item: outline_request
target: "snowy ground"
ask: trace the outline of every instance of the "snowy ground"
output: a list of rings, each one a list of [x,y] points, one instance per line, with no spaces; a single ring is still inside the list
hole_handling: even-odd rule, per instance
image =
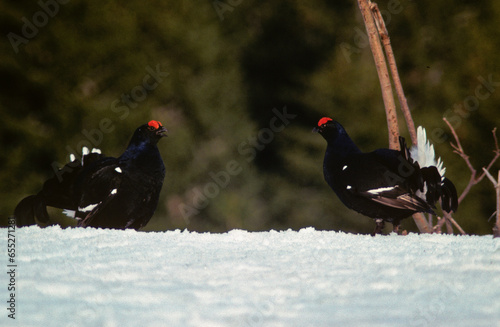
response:
[[[295,231],[248,232],[237,230],[222,234],[204,234],[176,231],[157,233],[87,229],[29,228],[16,229],[16,320],[8,319],[9,310],[1,309],[0,325],[9,326],[306,326],[500,326],[500,239],[484,236],[409,235],[405,237],[394,235],[373,237],[341,233],[317,231],[311,228]],[[0,280],[2,302],[7,308],[9,275],[4,272]]]

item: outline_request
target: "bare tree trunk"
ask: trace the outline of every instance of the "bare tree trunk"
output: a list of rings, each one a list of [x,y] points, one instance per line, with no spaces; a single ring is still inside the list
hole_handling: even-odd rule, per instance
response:
[[[415,127],[407,101],[404,92],[398,71],[395,57],[392,48],[388,31],[380,11],[376,3],[371,3],[371,8],[382,42],[387,59],[391,74],[401,107],[402,112],[403,112],[409,133],[413,144],[417,144],[417,135]]]
[[[412,216],[418,228],[421,233],[432,233],[432,225],[429,225],[423,213],[418,212],[418,213],[413,214]]]
[[[358,4],[361,11],[367,32],[378,75],[380,81],[382,94],[385,108],[389,133],[389,148],[392,149],[399,150],[399,133],[398,122],[393,92],[388,70],[380,40],[378,31],[370,8],[370,4],[369,0],[358,0]]]

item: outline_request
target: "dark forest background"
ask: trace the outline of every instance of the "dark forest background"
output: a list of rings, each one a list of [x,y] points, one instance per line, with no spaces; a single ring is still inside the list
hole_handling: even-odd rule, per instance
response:
[[[356,0],[259,1],[239,0],[205,1],[41,1],[2,1],[0,5],[0,143],[0,223],[5,225],[17,202],[29,194],[37,192],[56,166],[61,166],[83,145],[98,146],[106,155],[119,156],[135,128],[151,119],[160,120],[169,130],[169,137],[159,143],[167,171],[159,207],[145,230],[182,229],[219,232],[235,228],[251,230],[294,229],[310,226],[320,229],[367,233],[373,230],[373,221],[345,208],[323,180],[322,169],[325,141],[311,131],[321,116],[330,116],[341,122],[361,149],[368,151],[387,146],[387,128],[379,83]],[[474,1],[392,0],[377,2],[386,20],[403,85],[416,124],[424,126],[447,168],[447,175],[461,192],[467,184],[471,173],[450,146],[451,135],[442,119],[445,115],[454,126],[472,162],[478,170],[492,159],[494,146],[491,130],[500,124],[498,105],[500,101],[500,1]],[[486,179],[473,188],[454,217],[468,233],[489,234],[494,223],[495,197],[491,183]],[[404,221],[403,227],[411,231],[418,230],[411,218]],[[402,116],[399,117],[402,134],[409,139]],[[294,117],[286,121],[278,117],[285,111]],[[69,223],[55,210],[53,215],[64,224]],[[497,162],[491,171],[495,176],[500,166]]]

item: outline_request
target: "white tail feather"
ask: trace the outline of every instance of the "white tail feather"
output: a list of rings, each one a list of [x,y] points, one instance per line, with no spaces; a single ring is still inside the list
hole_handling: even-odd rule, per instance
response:
[[[434,146],[427,140],[426,131],[422,126],[419,126],[417,130],[417,145],[413,145],[410,150],[411,157],[419,163],[420,167],[424,167],[435,166],[438,170],[439,174],[443,177],[447,169],[443,167],[443,163],[439,157],[436,161]]]
[[[89,154],[89,150],[88,148],[84,146],[82,149],[81,165],[83,166],[84,164],[84,157]]]
[[[82,155],[81,162],[82,166],[84,162],[84,157],[88,155],[90,154],[88,153],[94,153],[101,154],[101,150],[98,148],[93,148],[90,152],[89,149],[85,146],[83,147],[82,148]],[[74,155],[72,153],[70,156],[71,161],[75,160],[74,159]]]
[[[64,214],[69,217],[71,218],[75,218],[75,211],[66,209],[63,210],[63,214]]]

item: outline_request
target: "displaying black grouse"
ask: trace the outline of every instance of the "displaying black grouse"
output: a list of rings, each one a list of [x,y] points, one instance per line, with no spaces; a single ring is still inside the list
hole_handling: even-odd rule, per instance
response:
[[[401,220],[417,212],[434,213],[435,203],[441,198],[441,208],[447,212],[456,211],[458,206],[457,194],[455,187],[451,181],[444,177],[445,170],[439,158],[436,163],[433,146],[426,139],[425,130],[419,126],[417,133],[418,144],[414,146],[409,151],[403,137],[399,138],[401,150],[380,149],[364,154],[353,142],[341,124],[328,117],[319,119],[318,125],[313,131],[320,133],[327,142],[327,147],[324,160],[323,169],[325,180],[341,200],[347,207],[374,219],[377,225],[373,234],[381,233],[385,221],[392,223],[396,233]]]
[[[127,148],[121,156],[117,158],[104,156],[98,148],[91,151],[84,147],[82,151],[82,159],[78,161],[72,153],[69,162],[55,176],[45,182],[42,189],[38,194],[29,196],[22,200],[15,209],[16,224],[19,226],[36,224],[35,217],[41,222],[46,223],[50,222],[46,207],[49,206],[63,209],[66,214],[78,220],[77,226],[84,227],[96,227],[120,229],[132,228],[136,230],[146,225],[152,216],[156,209],[165,174],[165,167],[158,149],[157,144],[167,131],[159,121],[152,120],[136,129]]]

